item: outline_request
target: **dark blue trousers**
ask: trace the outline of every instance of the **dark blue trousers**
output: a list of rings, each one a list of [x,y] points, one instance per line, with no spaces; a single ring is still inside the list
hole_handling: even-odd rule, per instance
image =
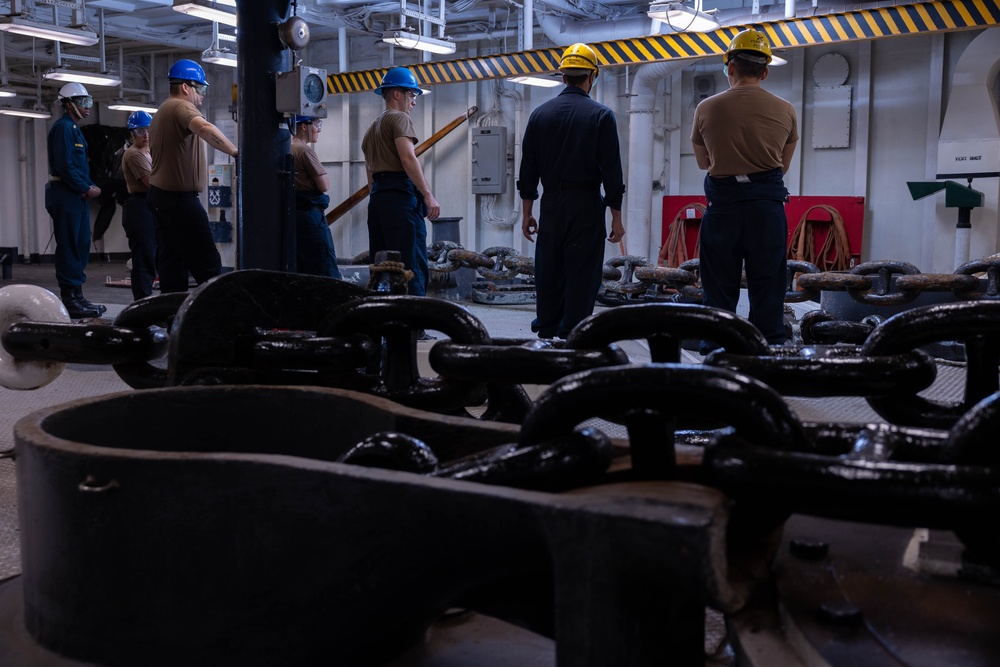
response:
[[[329,197],[323,193],[304,193],[296,192],[296,272],[303,274],[326,276],[341,279],[342,275],[339,269],[330,227],[326,222],[324,212],[329,203]]]
[[[132,295],[137,300],[152,295],[152,289],[156,274],[156,234],[153,214],[147,203],[146,193],[133,193],[123,205],[122,225],[126,233],[131,253],[132,268],[130,274]]]
[[[427,254],[426,207],[420,194],[405,175],[390,174],[385,176],[375,176],[368,210],[369,253],[373,263],[376,251],[393,250],[401,253],[404,265],[415,274],[408,286],[408,295],[425,296],[429,275]]]
[[[221,273],[221,258],[212,236],[207,213],[201,203],[197,192],[169,192],[152,186],[147,199],[149,207],[153,213],[156,232],[157,267],[162,293],[187,291],[189,273],[199,285]]]
[[[605,207],[599,190],[587,191],[545,192],[541,199],[535,255],[536,311],[539,338],[564,337],[581,321],[593,313],[596,297],[602,281],[606,234]]]
[[[706,194],[710,203],[701,221],[700,242],[700,275],[704,293],[703,304],[735,312],[739,298],[741,274],[745,266],[750,304],[750,320],[771,345],[785,342],[784,316],[784,298],[787,285],[786,269],[787,223],[784,207],[785,192],[779,170],[776,183],[770,171],[759,183],[749,185],[744,189],[738,184],[706,178]],[[742,191],[748,196],[773,197],[769,198],[740,198]]]
[[[55,243],[55,264],[57,284],[61,287],[80,287],[86,280],[85,269],[88,263],[91,240],[90,211],[89,202],[83,199],[60,181],[51,181],[45,187],[45,208],[52,218]]]

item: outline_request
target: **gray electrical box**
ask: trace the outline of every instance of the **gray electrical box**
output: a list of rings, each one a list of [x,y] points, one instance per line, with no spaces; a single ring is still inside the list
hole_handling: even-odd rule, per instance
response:
[[[506,188],[507,178],[507,128],[503,126],[492,126],[472,128],[472,182],[471,193],[476,194],[503,194]]]
[[[327,118],[326,87],[327,72],[325,69],[308,67],[299,65],[289,72],[280,72],[275,75],[276,91],[276,108],[277,112],[320,118]]]

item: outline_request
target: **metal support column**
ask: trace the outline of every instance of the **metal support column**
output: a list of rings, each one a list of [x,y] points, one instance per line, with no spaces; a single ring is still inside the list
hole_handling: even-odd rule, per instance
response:
[[[253,268],[275,270],[287,270],[294,258],[288,239],[294,239],[292,176],[286,165],[290,149],[290,133],[282,127],[282,115],[276,111],[275,72],[289,70],[288,55],[280,41],[276,27],[288,15],[289,0],[237,0],[239,27],[237,38],[239,92],[237,106],[238,111],[240,170],[237,195],[239,201],[237,267],[241,269]]]

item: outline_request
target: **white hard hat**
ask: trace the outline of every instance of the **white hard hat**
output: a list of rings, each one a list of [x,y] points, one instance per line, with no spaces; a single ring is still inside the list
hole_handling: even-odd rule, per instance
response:
[[[59,97],[63,99],[86,96],[90,95],[86,88],[80,83],[72,82],[64,85],[59,92]]]

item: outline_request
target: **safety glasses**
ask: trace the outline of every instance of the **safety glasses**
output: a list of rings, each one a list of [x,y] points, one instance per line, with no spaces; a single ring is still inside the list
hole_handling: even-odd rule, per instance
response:
[[[73,103],[78,107],[84,109],[89,109],[93,107],[94,101],[91,96],[81,96],[72,98]]]
[[[207,84],[202,84],[192,81],[187,84],[199,95],[204,96],[206,93],[208,86]]]

